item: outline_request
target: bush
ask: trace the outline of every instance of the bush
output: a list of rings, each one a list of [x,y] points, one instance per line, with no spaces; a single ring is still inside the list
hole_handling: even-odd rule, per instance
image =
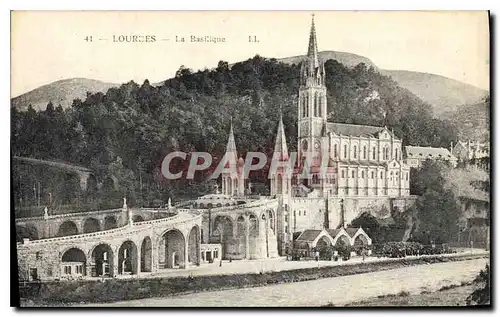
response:
[[[466,301],[467,305],[490,305],[490,266],[487,264],[485,270],[481,270],[477,277],[473,281],[476,285],[480,286],[474,290],[467,298]]]
[[[378,246],[374,249],[374,253],[377,255],[390,257],[393,258],[399,258],[404,257],[408,255],[417,255],[422,254],[424,248],[422,244],[417,242],[388,242]]]

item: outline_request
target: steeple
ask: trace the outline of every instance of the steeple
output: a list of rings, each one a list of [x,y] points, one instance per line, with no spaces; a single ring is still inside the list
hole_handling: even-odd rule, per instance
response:
[[[314,19],[314,15],[313,13],[312,18],[310,33],[309,39],[308,54],[307,53],[308,61],[313,70],[318,67],[319,67],[318,50],[317,43],[315,26]]]
[[[324,86],[324,66],[319,59],[315,25],[314,18],[314,14],[312,18],[309,40],[308,50],[306,58],[303,62],[301,68],[301,84],[307,86]]]
[[[274,150],[273,157],[281,161],[288,160],[288,153],[286,139],[284,129],[281,110],[280,112],[280,119],[275,142],[275,146]]]
[[[232,117],[231,120],[230,129],[228,141],[226,149],[226,153],[232,153],[234,154],[234,158],[237,159],[237,152],[236,148],[234,135],[233,130]]]

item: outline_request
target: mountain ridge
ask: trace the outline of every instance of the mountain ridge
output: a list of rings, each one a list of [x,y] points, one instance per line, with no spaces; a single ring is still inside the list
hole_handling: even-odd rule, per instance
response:
[[[347,67],[351,68],[363,62],[368,68],[372,67],[383,75],[390,77],[402,87],[409,90],[421,99],[432,106],[434,114],[437,117],[454,110],[463,105],[478,105],[488,92],[480,88],[443,76],[430,73],[404,70],[389,70],[381,69],[367,57],[347,52],[329,51],[320,51],[319,56],[323,61],[334,59]],[[21,110],[26,110],[30,103],[37,110],[43,110],[50,101],[56,106],[60,103],[63,108],[69,107],[74,99],[85,99],[87,91],[96,92],[105,92],[110,88],[121,85],[88,78],[70,78],[56,81],[39,87],[11,99],[11,105]],[[275,59],[288,64],[295,64],[300,63],[306,55],[298,55]],[[164,81],[152,85],[162,85]]]
[[[98,80],[87,78],[78,77],[74,78],[62,79],[51,83],[43,85],[11,99],[11,105],[20,110],[25,110],[29,107],[30,103],[35,110],[44,110],[49,102],[51,102],[56,106],[60,105],[64,108],[70,107],[74,99],[85,99],[87,92],[105,92],[110,88],[119,86],[119,84],[109,83]]]

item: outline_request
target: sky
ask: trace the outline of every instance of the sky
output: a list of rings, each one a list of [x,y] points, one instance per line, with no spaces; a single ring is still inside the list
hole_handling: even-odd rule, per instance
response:
[[[133,80],[141,84],[147,78],[152,84],[172,77],[182,64],[194,70],[216,67],[218,61],[238,62],[257,55],[280,58],[305,54],[307,50],[311,18],[314,13],[319,51],[332,50],[352,53],[367,57],[380,68],[427,72],[449,77],[488,90],[489,86],[489,29],[487,11],[446,11],[436,12],[414,11],[319,11],[313,12],[299,11],[170,11],[79,11],[14,11],[11,16],[11,96],[14,97],[48,83],[66,78],[83,77],[114,83],[121,83]],[[226,39],[224,43],[190,43],[190,36],[212,36]],[[155,37],[155,42],[140,42],[130,43],[113,41],[121,36],[134,36],[142,39]],[[259,42],[249,42],[249,36],[255,36]],[[184,37],[185,42],[176,42],[176,38]]]

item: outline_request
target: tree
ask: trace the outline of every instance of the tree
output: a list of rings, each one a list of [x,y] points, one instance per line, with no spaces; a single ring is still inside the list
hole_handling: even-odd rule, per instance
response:
[[[461,215],[461,209],[457,198],[453,191],[445,186],[446,180],[443,174],[445,170],[441,162],[427,161],[417,175],[414,186],[422,192],[421,196],[417,199],[415,207],[417,216],[417,227],[415,236],[426,237],[436,243],[443,243],[455,240],[459,231],[459,222]]]

